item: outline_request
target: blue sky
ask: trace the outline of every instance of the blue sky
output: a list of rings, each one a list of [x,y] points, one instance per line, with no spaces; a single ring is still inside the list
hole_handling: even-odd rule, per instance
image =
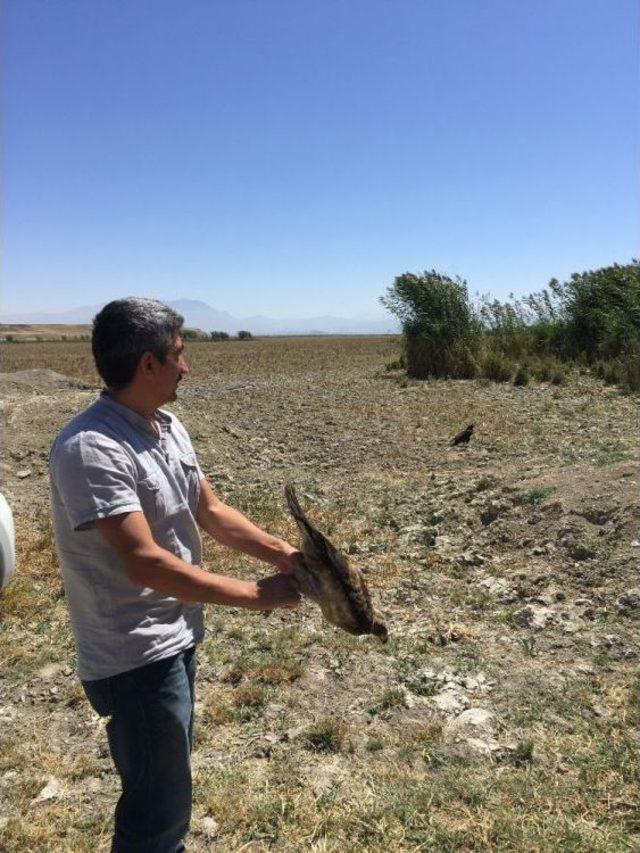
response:
[[[638,10],[636,0],[327,0],[54,0],[3,0],[4,103],[2,312],[66,309],[130,294],[199,299],[240,316],[257,313],[289,317],[328,313],[350,316],[380,313],[377,299],[397,274],[430,268],[467,278],[471,291],[524,294],[543,287],[549,279],[639,255],[638,154],[639,129]]]

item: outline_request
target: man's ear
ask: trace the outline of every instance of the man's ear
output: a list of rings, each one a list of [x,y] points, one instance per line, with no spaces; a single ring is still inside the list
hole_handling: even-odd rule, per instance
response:
[[[154,376],[159,361],[151,351],[147,351],[142,355],[138,364],[138,370],[145,376]]]

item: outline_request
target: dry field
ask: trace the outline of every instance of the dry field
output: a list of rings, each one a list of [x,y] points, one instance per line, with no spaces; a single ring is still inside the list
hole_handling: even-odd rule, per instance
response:
[[[0,336],[16,342],[39,341],[71,341],[75,339],[88,338],[91,334],[91,324],[0,324]]]
[[[564,387],[533,383],[524,389],[473,381],[413,383],[384,366],[398,356],[398,342],[390,338],[302,338],[192,344],[187,351],[192,368],[173,407],[189,429],[203,468],[217,492],[266,528],[295,540],[294,526],[284,509],[282,485],[292,480],[310,516],[362,567],[391,630],[389,644],[340,634],[325,624],[313,604],[270,616],[209,606],[206,639],[199,651],[194,819],[188,849],[226,851],[639,851],[637,701],[639,641],[637,402],[576,373]],[[117,783],[108,755],[104,726],[85,700],[73,673],[74,657],[48,517],[46,464],[49,445],[60,426],[94,397],[97,386],[86,343],[2,345],[3,484],[16,515],[19,564],[16,579],[2,597],[0,715],[0,848],[8,853],[108,850]],[[264,567],[208,541],[205,563],[218,572],[256,577]],[[468,448],[449,448],[449,437],[471,420],[477,430]]]

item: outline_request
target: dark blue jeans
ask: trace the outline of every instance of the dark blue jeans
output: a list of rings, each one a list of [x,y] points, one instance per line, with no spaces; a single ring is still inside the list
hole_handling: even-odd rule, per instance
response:
[[[143,667],[100,680],[83,682],[83,687],[92,706],[100,715],[111,717],[106,727],[111,754],[121,780],[122,792],[116,807],[112,853],[177,853],[184,850],[183,838],[190,824],[192,793],[190,755],[192,744],[195,671],[196,667],[195,646],[186,651]]]

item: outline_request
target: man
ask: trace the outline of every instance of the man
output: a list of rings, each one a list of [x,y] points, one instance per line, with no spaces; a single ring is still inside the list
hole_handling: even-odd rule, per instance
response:
[[[97,369],[106,386],[99,399],[66,426],[54,442],[50,462],[52,505],[56,542],[78,654],[78,674],[91,704],[99,714],[110,717],[107,730],[111,753],[123,787],[117,806],[112,851],[119,853],[171,853],[185,849],[182,840],[189,826],[191,806],[190,752],[192,744],[195,663],[195,648],[203,636],[203,602],[260,610],[295,607],[300,597],[291,574],[300,554],[292,545],[265,532],[216,497],[201,472],[188,433],[176,417],[159,406],[176,399],[177,385],[188,371],[181,338],[182,316],[155,300],[131,298],[111,302],[94,318],[92,347]],[[220,542],[272,565],[279,571],[257,582],[216,575],[200,568],[201,544],[198,527]]]

